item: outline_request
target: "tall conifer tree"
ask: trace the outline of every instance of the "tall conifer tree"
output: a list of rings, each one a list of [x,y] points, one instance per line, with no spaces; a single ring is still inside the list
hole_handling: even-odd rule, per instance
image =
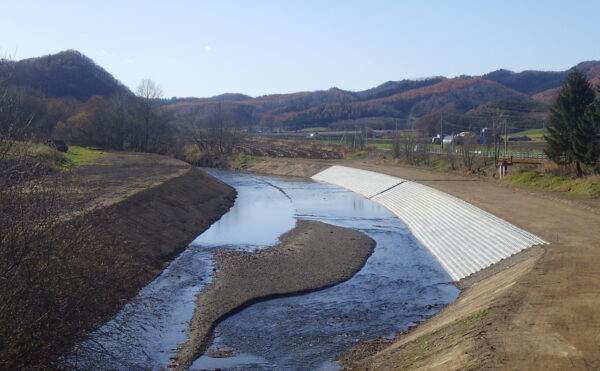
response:
[[[578,128],[578,133],[575,139],[575,155],[580,161],[588,166],[595,172],[600,173],[600,100],[597,100],[590,108]]]
[[[574,69],[568,76],[565,84],[560,88],[559,93],[550,110],[548,133],[545,137],[547,142],[546,153],[550,159],[559,164],[566,164],[575,163],[578,178],[583,175],[582,164],[589,164],[588,158],[592,155],[590,151],[590,142],[595,142],[596,138],[592,129],[595,124],[595,120],[590,120],[590,108],[596,97],[586,77],[581,71]]]

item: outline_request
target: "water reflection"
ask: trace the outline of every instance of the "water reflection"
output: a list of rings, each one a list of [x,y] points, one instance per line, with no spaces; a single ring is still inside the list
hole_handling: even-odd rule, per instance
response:
[[[250,184],[245,184],[231,174],[221,173],[224,179],[230,181],[237,189],[238,195],[234,205],[228,213],[192,242],[193,245],[212,246],[232,245],[261,246],[266,246],[274,244],[278,241],[278,236],[293,228],[295,223],[293,206],[290,200],[277,189],[269,185],[260,179],[250,178]]]
[[[359,230],[376,240],[377,247],[363,269],[349,280],[331,288],[299,296],[275,299],[255,304],[227,319],[217,326],[216,346],[234,350],[245,357],[223,360],[201,357],[192,366],[193,370],[214,367],[230,370],[260,369],[277,370],[335,369],[332,357],[359,342],[394,333],[424,319],[455,299],[458,292],[455,287],[447,284],[450,279],[431,255],[415,240],[406,227],[386,209],[354,193],[325,184],[318,183],[296,182],[292,179],[269,177],[268,183],[284,191],[291,200],[296,217],[315,220]],[[217,171],[214,175],[232,184],[250,175]],[[257,357],[251,361],[244,360],[249,355]],[[261,177],[254,177],[255,181],[261,181]]]
[[[328,289],[300,296],[276,299],[256,304],[227,319],[217,326],[216,345],[234,351],[236,357],[220,359],[203,356],[194,363],[192,369],[214,368],[244,370],[253,368],[278,370],[333,369],[332,357],[360,341],[391,334],[427,317],[456,298],[457,290],[446,283],[451,280],[431,255],[417,243],[406,227],[386,209],[356,194],[333,186],[291,178],[272,177],[216,170],[209,170],[212,174],[235,187],[238,193],[234,207],[209,229],[195,239],[191,247],[178,256],[158,278],[147,286],[116,317],[91,336],[73,356],[81,368],[121,370],[163,368],[175,354],[177,345],[184,341],[184,331],[193,311],[196,294],[211,277],[213,266],[211,256],[218,248],[252,250],[277,243],[278,236],[293,228],[296,218],[311,219],[360,230],[376,240],[377,246],[364,267],[352,279]]]

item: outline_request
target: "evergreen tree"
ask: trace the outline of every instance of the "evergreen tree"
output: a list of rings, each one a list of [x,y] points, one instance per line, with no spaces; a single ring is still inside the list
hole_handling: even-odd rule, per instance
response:
[[[590,108],[596,97],[586,77],[581,71],[574,69],[568,76],[565,84],[560,89],[557,97],[550,110],[548,133],[545,137],[547,142],[546,153],[550,159],[559,164],[575,164],[578,178],[583,175],[582,164],[591,165],[598,160],[589,161],[594,151],[593,146],[597,139],[595,133],[596,120],[590,112]]]
[[[578,134],[575,139],[575,156],[579,158],[581,162],[585,164],[595,172],[600,173],[600,100],[597,100],[590,108],[578,128]]]

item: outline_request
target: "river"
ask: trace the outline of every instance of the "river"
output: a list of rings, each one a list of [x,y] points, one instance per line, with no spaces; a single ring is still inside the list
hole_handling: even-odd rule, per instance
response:
[[[292,228],[298,218],[316,220],[361,231],[377,241],[376,248],[364,267],[351,279],[327,289],[296,296],[273,299],[255,304],[229,317],[216,326],[214,348],[233,351],[234,357],[221,358],[201,357],[192,365],[192,369],[335,370],[338,366],[331,361],[335,355],[361,342],[381,336],[389,336],[427,318],[456,298],[458,290],[448,283],[451,279],[434,258],[414,238],[406,226],[386,209],[361,196],[337,187],[300,178],[278,177],[219,170],[206,169],[213,175],[237,189],[238,196],[232,209],[202,234],[151,283],[112,320],[91,336],[72,357],[80,366],[93,365],[97,368],[124,369],[160,369],[169,363],[169,358],[174,356],[176,346],[184,341],[186,324],[193,312],[195,295],[211,277],[213,269],[211,257],[216,249],[253,250],[276,244],[279,236]]]

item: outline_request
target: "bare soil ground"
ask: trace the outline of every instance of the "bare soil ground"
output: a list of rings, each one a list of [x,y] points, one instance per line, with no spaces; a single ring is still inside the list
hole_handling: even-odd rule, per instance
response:
[[[244,141],[236,146],[236,152],[254,156],[265,156],[274,157],[297,158],[320,159],[340,159],[344,157],[344,150],[342,146],[335,144],[314,143],[301,141],[278,140],[259,138],[246,138]]]
[[[355,230],[334,226],[316,221],[298,221],[295,228],[282,236],[278,245],[252,252],[223,251],[215,256],[217,271],[213,276],[213,281],[198,294],[197,305],[190,323],[187,341],[181,347],[178,353],[178,364],[170,365],[179,369],[187,369],[191,364],[210,344],[213,327],[229,313],[253,302],[270,297],[295,294],[325,288],[351,278],[363,266],[375,247],[375,242],[369,237]]]
[[[455,302],[427,321],[391,342],[380,341],[360,347],[341,356],[342,365],[351,370],[425,369],[453,370],[464,369],[600,369],[600,260],[600,203],[596,200],[579,201],[560,198],[540,192],[531,192],[489,180],[407,167],[381,165],[374,161],[334,161],[339,164],[385,173],[421,183],[451,194],[473,204],[545,239],[552,244],[543,247],[540,253],[510,268],[475,284],[463,292]],[[297,175],[311,175],[315,168],[315,163],[308,160],[294,160]],[[283,168],[281,160],[269,159],[275,168]],[[255,166],[263,172],[270,166],[264,163]],[[305,174],[300,169],[302,163],[307,164]],[[318,161],[319,166],[325,166],[327,162]]]
[[[104,224],[98,227],[122,240],[127,240],[131,244],[139,247],[135,254],[138,258],[145,259],[159,269],[175,254],[183,250],[187,244],[205,230],[231,206],[235,197],[235,191],[229,186],[184,162],[168,157],[152,154],[112,152],[94,164],[77,167],[68,175],[77,178],[79,200],[76,204],[78,209],[72,211],[91,210],[103,214]]]
[[[229,209],[235,198],[235,190],[213,177],[181,161],[159,155],[127,153],[110,153],[95,164],[81,166],[63,174],[65,184],[77,192],[68,196],[78,198],[64,214],[64,225],[83,214],[94,222],[85,232],[102,242],[102,246],[114,246],[123,256],[123,262],[118,268],[126,279],[119,280],[114,286],[105,286],[97,294],[108,298],[102,308],[95,308],[85,322],[89,324],[89,331],[93,330],[109,319],[131,298],[137,294],[138,290],[154,279],[171,259]]]

